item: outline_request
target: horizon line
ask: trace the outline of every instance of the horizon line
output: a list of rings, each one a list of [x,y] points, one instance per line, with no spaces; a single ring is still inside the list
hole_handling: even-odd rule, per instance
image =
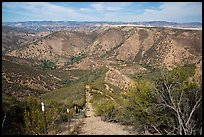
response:
[[[2,23],[11,23],[26,22],[115,22],[128,23],[143,22],[161,22],[176,23],[201,23],[202,25],[202,22],[194,22],[196,21],[188,22],[179,22],[167,21],[159,20],[145,21],[92,21],[84,20],[86,21],[72,20],[28,20],[26,21],[11,21],[13,22],[9,21],[5,21],[7,22],[2,21]]]

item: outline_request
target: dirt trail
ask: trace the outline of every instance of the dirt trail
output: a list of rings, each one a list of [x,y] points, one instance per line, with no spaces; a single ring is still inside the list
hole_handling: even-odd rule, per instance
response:
[[[83,124],[80,128],[79,135],[129,135],[131,134],[127,131],[123,130],[124,127],[123,126],[116,123],[111,123],[105,122],[100,119],[100,117],[95,116],[93,109],[90,102],[91,96],[89,92],[86,92],[86,117],[81,121],[83,121],[82,124]]]

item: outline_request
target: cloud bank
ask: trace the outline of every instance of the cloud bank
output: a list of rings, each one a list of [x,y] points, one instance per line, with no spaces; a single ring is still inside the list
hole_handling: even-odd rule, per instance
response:
[[[7,21],[45,20],[52,20],[54,21],[59,20],[70,21],[68,20],[85,21],[144,21],[163,21],[186,22],[202,22],[202,2],[164,2],[160,3],[150,2],[106,2],[96,2],[82,3],[75,2],[61,3],[54,2],[56,3],[48,2],[3,2],[2,7],[2,17],[4,22]]]

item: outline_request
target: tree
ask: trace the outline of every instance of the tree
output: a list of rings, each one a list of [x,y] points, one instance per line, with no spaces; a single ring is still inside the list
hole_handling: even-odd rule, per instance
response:
[[[124,100],[122,100],[124,107],[122,114],[123,112],[123,118],[127,124],[132,124],[138,129],[142,131],[145,131],[149,125],[158,119],[160,117],[157,115],[153,115],[151,112],[150,108],[152,103],[155,103],[156,97],[154,94],[152,89],[154,89],[154,85],[151,81],[145,80],[139,80],[135,85],[135,86],[128,91],[122,94]]]
[[[162,106],[165,109],[169,108],[171,114],[174,119],[175,117],[175,124],[172,131],[165,130],[167,134],[171,134],[174,133],[182,135],[200,134],[202,129],[201,121],[202,117],[202,114],[200,114],[200,110],[202,110],[202,91],[201,87],[200,87],[191,81],[187,80],[189,72],[185,68],[183,69],[177,69],[169,74],[166,72],[162,73],[161,78],[162,79],[157,80],[156,83],[155,94],[159,97],[156,104],[154,105],[158,106],[156,107],[161,109]],[[176,131],[177,129],[177,132],[173,132]]]
[[[152,81],[144,80],[139,80],[135,86],[127,92],[123,93],[123,104],[124,110],[123,116],[127,122],[134,125],[138,127],[142,127],[143,132],[146,130],[154,134],[179,134],[181,135],[202,134],[202,86],[189,79],[191,77],[195,74],[195,68],[190,66],[186,67],[180,67],[176,68],[171,71],[165,70],[163,69],[158,77]]]
[[[52,69],[50,70],[56,69],[57,66],[55,65],[57,64],[49,60],[44,60],[42,63],[42,68],[45,69]]]

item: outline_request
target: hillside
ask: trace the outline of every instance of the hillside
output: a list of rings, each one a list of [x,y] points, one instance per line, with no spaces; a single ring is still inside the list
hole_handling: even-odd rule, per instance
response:
[[[201,125],[200,113],[202,109],[201,79],[202,73],[202,30],[198,30],[178,29],[166,27],[153,27],[129,26],[113,24],[94,26],[89,24],[87,28],[85,24],[78,24],[76,28],[63,29],[57,30],[61,27],[53,25],[52,22],[44,22],[52,25],[47,28],[36,30],[27,30],[20,27],[15,27],[15,22],[13,27],[7,27],[3,26],[2,37],[2,91],[3,97],[2,116],[3,134],[44,134],[40,102],[46,103],[46,116],[48,135],[65,133],[70,134],[78,133],[76,130],[81,130],[82,134],[88,130],[83,126],[79,129],[80,123],[76,124],[80,119],[84,119],[86,123],[90,123],[89,118],[86,118],[87,109],[94,108],[92,112],[101,120],[96,120],[103,125],[112,125],[102,122],[115,122],[131,128],[134,133],[143,134],[182,134],[182,130],[187,134],[199,134]],[[88,99],[92,107],[86,105],[87,101],[87,92],[93,97]],[[33,22],[34,26],[42,27],[38,22]],[[186,127],[181,126],[185,121]],[[29,29],[29,22],[25,27]],[[49,27],[55,30],[50,31]]]
[[[96,31],[92,32],[86,31],[88,32],[68,32],[64,31],[54,32],[47,36],[43,37],[39,40],[27,45],[27,46],[6,53],[6,55],[11,56],[41,60],[45,59],[55,61],[62,67],[66,65],[71,59],[76,58],[80,58],[69,65],[74,65],[74,68],[81,68],[85,69],[86,67],[81,67],[86,59],[94,58],[94,62],[98,62],[97,61],[96,57],[100,58],[104,61],[103,65],[107,64],[105,60],[110,60],[116,63],[117,61],[129,62],[127,61],[135,62],[139,65],[144,65],[149,66],[155,68],[159,67],[164,66],[170,69],[180,65],[189,64],[197,62],[201,57],[202,49],[201,44],[202,46],[201,36],[202,38],[202,30],[186,30],[166,28],[159,28],[155,27],[151,28],[139,27],[119,27],[115,28],[111,28],[107,29],[102,28]]]
[[[41,60],[43,59],[52,60],[56,60],[58,59],[63,61],[64,62],[68,61],[68,59],[81,53],[92,40],[91,35],[82,34],[79,32],[55,32],[42,38],[32,43],[27,45],[27,46],[17,50],[14,50],[6,54],[6,55],[18,57],[23,58],[29,58]]]

